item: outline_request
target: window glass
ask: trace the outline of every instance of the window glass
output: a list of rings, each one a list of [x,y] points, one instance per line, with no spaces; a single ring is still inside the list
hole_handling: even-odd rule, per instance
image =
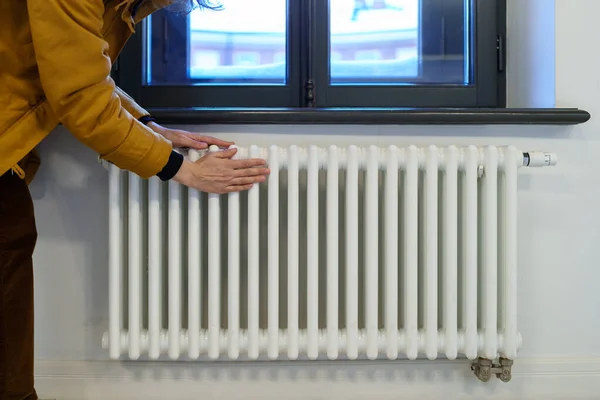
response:
[[[467,83],[468,70],[465,66],[466,56],[463,51],[469,47],[464,43],[467,36],[464,23],[466,6],[464,0],[425,1],[421,0],[330,0],[330,79],[332,84],[390,84],[413,83],[425,84],[430,83]],[[447,23],[448,14],[456,14],[458,22]]]
[[[159,36],[161,29],[157,26],[148,40],[150,65],[167,64],[165,57],[178,57],[177,53],[167,48],[187,46],[187,55],[182,51],[180,63],[186,63],[185,69],[189,83],[202,84],[286,84],[286,30],[287,0],[263,0],[259,2],[244,0],[221,0],[222,9],[217,11],[197,9],[181,20],[186,32],[176,38],[185,43],[172,43],[173,38],[164,39]],[[163,76],[158,73],[150,74],[150,84],[159,84],[172,81],[165,69]],[[168,69],[173,70],[172,59]],[[256,18],[257,12],[261,13],[260,18]],[[175,28],[163,29],[169,32]]]

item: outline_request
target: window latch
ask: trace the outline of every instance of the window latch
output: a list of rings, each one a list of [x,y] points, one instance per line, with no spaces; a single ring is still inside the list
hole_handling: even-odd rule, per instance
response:
[[[305,87],[305,106],[310,108],[315,107],[315,85],[313,80],[309,78],[306,82]]]
[[[497,58],[498,66],[497,64],[498,72],[505,72],[506,66],[506,46],[505,39],[504,35],[498,35],[497,38]]]

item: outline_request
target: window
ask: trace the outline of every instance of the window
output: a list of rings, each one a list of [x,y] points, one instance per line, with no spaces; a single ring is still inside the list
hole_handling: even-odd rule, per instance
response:
[[[122,54],[116,78],[121,86],[146,108],[297,108],[306,107],[329,108],[351,108],[504,107],[504,60],[505,0],[263,0],[259,2],[244,0],[221,0],[222,11],[196,10],[186,16],[160,10],[144,21]]]

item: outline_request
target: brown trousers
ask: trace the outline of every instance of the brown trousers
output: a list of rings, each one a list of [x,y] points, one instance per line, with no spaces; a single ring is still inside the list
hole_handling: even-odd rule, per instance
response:
[[[10,171],[0,177],[0,400],[37,400],[37,395],[34,389],[33,365],[34,359],[34,306],[32,257],[37,238],[37,234],[32,199],[27,184]]]

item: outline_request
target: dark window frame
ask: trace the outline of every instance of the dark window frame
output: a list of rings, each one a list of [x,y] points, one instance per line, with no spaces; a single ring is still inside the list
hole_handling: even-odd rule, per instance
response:
[[[506,100],[505,52],[503,44],[506,33],[506,0],[471,0],[475,15],[472,43],[477,58],[474,64],[473,84],[467,87],[443,84],[389,86],[385,85],[333,86],[329,84],[329,29],[328,2],[321,0],[288,0],[287,53],[287,67],[288,79],[285,85],[189,85],[183,65],[187,66],[188,31],[186,18],[162,11],[155,13],[151,20],[146,20],[141,23],[123,51],[115,68],[114,77],[121,88],[127,92],[142,106],[149,109],[257,109],[348,108],[352,109],[373,108],[504,108]],[[165,58],[173,84],[146,86],[144,66],[148,30],[149,26]],[[440,19],[442,13],[445,21],[456,21],[456,15],[445,15],[444,2],[456,0],[421,0],[423,8],[422,24]],[[438,26],[428,27],[421,26],[420,31],[433,39],[423,38],[423,54],[439,52],[439,48],[432,48],[426,45],[440,39],[442,28]],[[173,43],[185,43],[185,46],[174,46]],[[168,39],[162,41],[160,35]]]
[[[113,77],[118,85],[127,92],[143,107],[165,124],[217,123],[222,124],[357,124],[396,125],[400,124],[439,125],[490,125],[501,124],[516,125],[574,125],[587,122],[591,117],[587,111],[576,108],[514,109],[506,107],[506,0],[471,0],[477,4],[483,4],[485,12],[476,13],[476,26],[481,28],[473,43],[480,47],[478,65],[489,71],[497,70],[489,77],[476,76],[476,90],[469,95],[452,91],[469,88],[453,88],[448,86],[411,88],[367,87],[330,88],[322,78],[328,66],[316,65],[316,57],[324,57],[324,48],[318,32],[327,32],[322,15],[323,0],[289,0],[287,12],[298,17],[288,20],[288,86],[192,86],[179,84],[147,87],[143,85],[145,74],[143,63],[146,45],[146,27],[152,23],[171,39],[178,39],[187,43],[187,37],[185,24],[160,25],[162,12],[157,13],[150,21],[146,20],[141,23],[113,67]],[[159,50],[181,58],[181,48],[170,46]],[[169,76],[174,79],[184,74],[173,67]],[[433,29],[427,31],[433,37],[441,35]],[[442,2],[447,0],[422,0],[428,2]],[[174,62],[180,66],[188,63]],[[301,7],[302,2],[310,6]]]
[[[188,36],[188,18],[164,10],[156,12],[152,17],[141,22],[120,56],[114,76],[120,87],[131,95],[144,108],[261,108],[300,107],[303,98],[300,83],[302,79],[301,62],[300,22],[298,19],[288,19],[287,35],[287,81],[285,85],[265,85],[261,84],[243,85],[220,84],[208,85],[193,85],[193,80],[187,79]],[[159,49],[163,54],[164,68],[168,68],[172,83],[148,86],[143,83],[147,81],[144,69],[144,61],[147,57],[147,37],[149,29],[155,39]],[[288,14],[299,15],[300,5],[303,0],[288,0]],[[175,46],[171,43],[184,43],[184,46]]]
[[[329,84],[329,65],[322,60],[329,60],[329,41],[315,39],[329,36],[328,2],[315,2],[316,6],[314,13],[316,19],[314,36],[316,44],[312,58],[316,93],[315,107],[384,107],[439,108],[443,107],[462,108],[502,108],[506,106],[506,84],[504,67],[500,68],[502,46],[498,46],[506,35],[506,0],[471,0],[473,17],[468,20],[471,36],[469,53],[476,57],[470,72],[471,85],[465,86],[446,84],[428,84],[420,85],[417,80],[414,85],[394,86],[390,85],[336,86]],[[463,29],[464,9],[460,9],[458,14],[455,6],[448,7],[448,3],[455,3],[455,0],[421,0],[422,15],[420,23],[421,53],[422,57],[450,54],[463,54],[464,41],[440,40],[440,38],[448,38],[448,34]],[[442,70],[443,64],[447,65],[452,62],[439,61],[423,63],[422,72],[423,76],[437,76],[437,72]],[[444,48],[446,44],[450,46],[460,44],[457,49]],[[459,68],[463,68],[463,61],[454,62]]]

